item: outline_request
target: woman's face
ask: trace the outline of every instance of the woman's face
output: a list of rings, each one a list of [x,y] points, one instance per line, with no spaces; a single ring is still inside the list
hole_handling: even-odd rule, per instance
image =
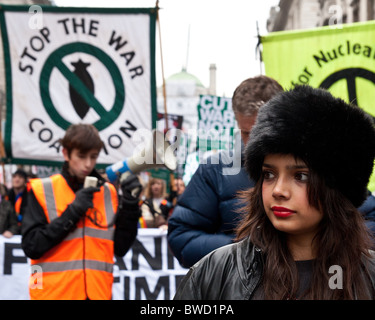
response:
[[[177,195],[181,195],[184,191],[185,189],[185,185],[182,179],[175,179],[174,182],[174,188],[177,193]]]
[[[323,216],[319,210],[309,204],[307,192],[307,187],[309,179],[309,170],[305,163],[291,155],[271,154],[265,157],[263,164],[263,178],[262,193],[264,209],[269,219],[275,228],[290,235],[309,235],[314,237],[318,229],[319,224]]]
[[[155,180],[151,186],[151,191],[154,198],[158,198],[162,196],[163,186],[162,181],[160,180]]]

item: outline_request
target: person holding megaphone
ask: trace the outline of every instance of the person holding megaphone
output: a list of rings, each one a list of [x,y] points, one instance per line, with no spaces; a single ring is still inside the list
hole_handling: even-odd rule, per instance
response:
[[[121,180],[121,196],[119,196],[113,184],[107,182],[95,169],[96,162],[103,145],[97,130],[92,124],[74,124],[68,128],[61,142],[63,155],[65,160],[61,173],[42,179],[31,179],[28,188],[28,205],[22,227],[22,247],[25,253],[31,260],[30,295],[31,299],[65,300],[92,299],[111,299],[112,292],[114,255],[124,256],[136,238],[138,220],[140,216],[139,197],[142,187],[137,177],[133,173]]]

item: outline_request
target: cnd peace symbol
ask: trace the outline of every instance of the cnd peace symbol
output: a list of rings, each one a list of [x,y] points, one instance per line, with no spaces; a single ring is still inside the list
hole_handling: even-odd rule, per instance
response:
[[[121,74],[117,66],[111,58],[102,50],[90,44],[79,42],[75,42],[60,47],[53,52],[47,59],[41,71],[39,83],[42,101],[47,112],[53,121],[60,127],[65,130],[72,124],[61,116],[52,101],[50,93],[51,79],[51,75],[55,67],[65,77],[69,84],[69,88],[70,98],[74,108],[79,117],[83,119],[90,108],[93,108],[100,118],[93,124],[99,131],[104,129],[110,125],[118,116],[124,106],[125,96],[125,88]],[[66,56],[77,52],[82,52],[93,56],[104,64],[111,76],[115,90],[115,95],[113,104],[108,112],[95,96],[94,91],[94,83],[86,68],[91,64],[83,62],[81,59],[72,63],[76,70],[71,71],[62,59]]]
[[[356,84],[356,78],[362,78],[372,82],[375,86],[375,73],[371,71],[361,68],[347,68],[349,69],[344,69],[336,72],[330,75],[324,80],[322,82],[319,87],[326,89],[328,89],[334,84],[342,79],[346,80],[349,99],[349,101],[358,105],[359,103],[357,95]]]

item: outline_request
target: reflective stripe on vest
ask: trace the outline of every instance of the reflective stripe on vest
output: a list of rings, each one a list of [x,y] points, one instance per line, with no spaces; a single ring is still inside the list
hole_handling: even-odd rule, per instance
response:
[[[110,228],[109,232],[106,230],[96,229],[88,227],[85,227],[84,232],[83,234],[83,228],[78,228],[69,233],[67,237],[63,240],[65,241],[80,238],[82,238],[84,235],[97,238],[109,240],[113,240],[113,227]]]
[[[58,215],[56,207],[56,203],[53,190],[52,183],[52,179],[46,178],[48,179],[42,179],[44,189],[46,205],[50,221],[52,221],[58,217]],[[107,224],[111,224],[115,216],[115,212],[113,210],[111,195],[111,192],[108,186],[108,184],[104,184],[104,201],[105,209]]]
[[[73,270],[90,269],[99,271],[103,271],[111,273],[113,272],[113,264],[111,264],[104,262],[93,260],[72,260],[74,261],[60,262],[51,262],[39,263],[38,266],[42,268],[43,272],[57,272]]]
[[[118,205],[117,193],[113,185],[105,183],[99,192],[94,193],[93,201],[94,211],[87,210],[85,217],[78,222],[75,229],[66,236],[63,241],[48,251],[39,259],[31,260],[31,264],[41,266],[43,281],[43,289],[30,289],[30,295],[32,299],[87,299],[110,299],[113,280],[114,234],[114,227],[106,227],[114,221]],[[75,198],[75,194],[70,188],[64,178],[59,174],[48,178],[31,180],[30,185],[37,199],[44,211],[49,223],[60,216]],[[100,227],[90,221],[87,217],[93,211],[102,223]],[[59,289],[55,290],[58,282]],[[55,194],[61,196],[56,199]]]
[[[52,221],[58,217],[56,208],[54,195],[52,185],[52,180],[48,178],[44,179],[42,179],[42,183],[44,188],[46,205],[47,205],[47,209],[49,216],[50,221]]]

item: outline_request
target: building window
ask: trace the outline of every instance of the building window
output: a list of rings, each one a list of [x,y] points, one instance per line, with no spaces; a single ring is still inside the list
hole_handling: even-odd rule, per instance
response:
[[[353,0],[350,4],[350,5],[352,8],[352,15],[353,21],[351,22],[358,22],[359,20],[359,0]]]
[[[375,1],[373,0],[367,0],[367,20],[374,20],[375,18]]]

